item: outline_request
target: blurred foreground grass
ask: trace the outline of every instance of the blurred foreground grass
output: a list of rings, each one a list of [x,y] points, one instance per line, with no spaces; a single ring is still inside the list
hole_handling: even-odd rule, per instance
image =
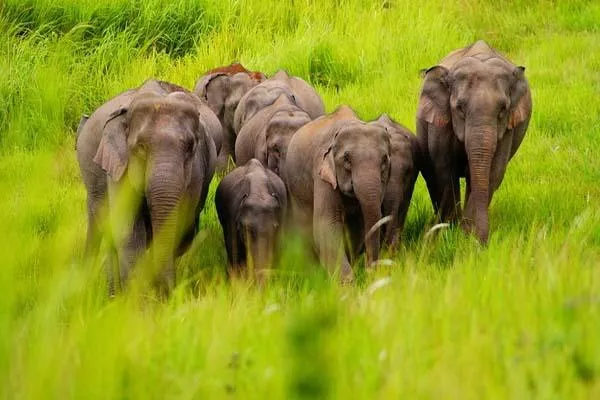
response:
[[[600,4],[592,1],[459,1],[418,3],[400,0],[370,2],[346,1],[245,2],[206,0],[96,1],[5,0],[0,6],[0,233],[0,392],[3,398],[327,398],[599,398],[600,394],[600,134]],[[340,287],[303,257],[299,244],[289,242],[279,275],[265,288],[223,280],[224,248],[211,196],[202,217],[204,229],[178,265],[179,286],[173,300],[163,305],[134,293],[107,301],[101,269],[81,262],[85,229],[85,197],[74,155],[74,133],[81,113],[90,113],[108,98],[153,76],[191,87],[205,69],[235,61],[270,74],[282,67],[316,85],[330,111],[341,103],[351,104],[365,120],[385,112],[412,128],[420,81],[418,70],[435,64],[443,55],[482,37],[518,64],[526,66],[535,102],[530,130],[491,206],[491,243],[484,249],[453,229],[428,242],[423,237],[433,213],[421,178],[410,209],[402,248],[391,256],[396,263],[350,287]]]

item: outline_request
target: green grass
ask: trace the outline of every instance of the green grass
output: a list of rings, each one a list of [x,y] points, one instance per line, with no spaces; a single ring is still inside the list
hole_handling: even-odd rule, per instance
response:
[[[352,398],[600,398],[600,48],[600,4],[593,1],[359,1],[355,0],[272,2],[220,0],[135,1],[115,0],[6,0],[0,4],[0,276],[0,397],[5,398]],[[211,196],[202,216],[203,230],[178,265],[179,286],[169,303],[156,303],[135,290],[110,302],[106,297],[101,269],[81,261],[86,225],[85,196],[73,150],[75,132],[81,113],[89,113],[110,97],[153,76],[191,87],[204,70],[235,61],[270,74],[282,67],[316,85],[330,112],[340,103],[350,103],[365,120],[385,112],[413,129],[421,69],[433,65],[447,53],[482,37],[525,69],[533,92],[534,108],[530,129],[491,205],[491,242],[484,249],[457,230],[445,231],[433,240],[423,238],[433,215],[423,180],[419,178],[407,220],[404,244],[391,256],[396,264],[345,288],[333,282],[304,256],[298,242],[288,242],[279,274],[265,288],[224,280],[225,251]],[[375,291],[373,283],[387,276],[390,282]]]

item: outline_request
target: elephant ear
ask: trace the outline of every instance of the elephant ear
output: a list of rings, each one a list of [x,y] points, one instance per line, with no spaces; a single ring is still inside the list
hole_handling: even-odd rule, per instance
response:
[[[323,155],[323,159],[320,166],[319,173],[320,178],[331,185],[334,190],[337,188],[337,181],[335,171],[335,163],[332,149],[339,132],[339,129],[337,129],[334,135],[330,145],[326,151]]]
[[[215,79],[223,76],[227,76],[227,73],[223,72],[217,72],[215,73],[211,73],[204,76],[198,81],[194,89],[194,93],[200,98],[206,101],[215,113],[215,114],[220,115],[225,103],[226,98],[228,94],[224,87],[219,88]]]
[[[513,105],[511,114],[509,118],[508,129],[513,129],[524,122],[529,116],[531,108],[531,95],[529,90],[527,81],[524,76],[525,67],[519,66],[513,72],[514,81],[511,87],[510,96],[512,106]]]
[[[323,160],[320,167],[319,174],[320,178],[331,185],[334,190],[337,188],[337,182],[335,174],[335,166],[334,161],[333,154],[330,147],[324,155]]]
[[[451,121],[450,112],[450,107],[449,102],[450,94],[448,76],[448,70],[444,67],[439,65],[430,68],[424,72],[425,78],[420,97],[417,113],[417,118],[425,121],[438,127],[444,127]]]
[[[93,161],[97,164],[115,181],[120,180],[128,164],[128,150],[126,133],[127,129],[125,115],[127,108],[121,108],[111,113],[105,124],[101,140],[97,151]]]

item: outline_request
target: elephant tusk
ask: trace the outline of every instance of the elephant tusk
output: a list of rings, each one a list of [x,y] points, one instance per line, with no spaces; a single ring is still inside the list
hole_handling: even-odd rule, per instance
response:
[[[382,226],[392,221],[392,219],[393,219],[391,215],[389,215],[382,218],[375,223],[367,233],[365,236],[365,242],[369,240],[369,239],[374,233],[376,231]]]
[[[435,225],[425,234],[425,238],[427,238],[431,236],[437,231],[444,228],[448,228],[450,225],[449,223],[440,223]]]

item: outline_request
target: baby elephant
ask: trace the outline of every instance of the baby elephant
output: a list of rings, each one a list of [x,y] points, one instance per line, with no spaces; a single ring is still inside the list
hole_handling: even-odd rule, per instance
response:
[[[390,134],[391,156],[391,169],[389,182],[384,197],[382,211],[384,216],[391,216],[392,220],[388,224],[383,226],[384,244],[391,247],[397,246],[399,241],[412,196],[415,183],[419,173],[420,155],[420,149],[416,137],[404,126],[394,121],[386,114],[382,114],[377,121],[385,127]]]
[[[223,178],[217,189],[215,197],[216,208],[219,220],[222,226],[229,264],[232,272],[241,272],[247,264],[251,270],[258,271],[268,269],[272,266],[278,248],[282,221],[287,208],[287,197],[284,183],[276,174],[265,168],[257,159],[252,159],[245,165],[237,168]]]

